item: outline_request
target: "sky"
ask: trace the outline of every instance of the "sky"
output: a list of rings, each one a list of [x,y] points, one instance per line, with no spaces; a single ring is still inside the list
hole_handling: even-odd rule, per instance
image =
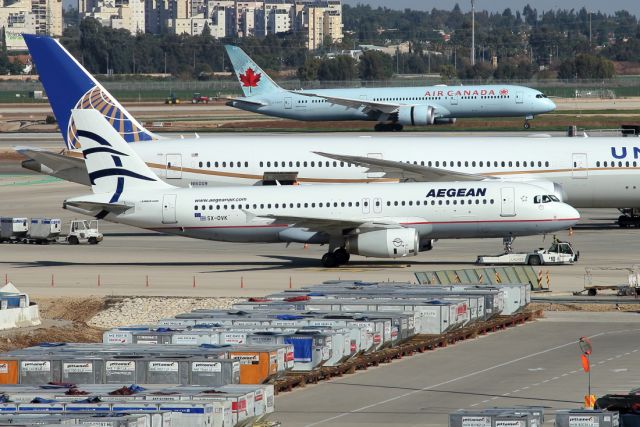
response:
[[[582,0],[580,1],[569,0],[476,0],[476,10],[502,11],[509,6],[513,10],[522,10],[527,3],[539,11],[559,8],[566,9],[579,9],[583,7],[594,11],[599,10],[606,13],[610,13],[620,10],[627,10],[636,16],[640,16],[640,1],[636,0]],[[368,4],[374,7],[383,6],[395,9],[402,9],[407,8],[425,10],[430,10],[435,7],[441,9],[451,10],[456,1],[428,0],[343,0],[344,4],[356,5],[357,4]],[[470,10],[470,0],[457,1],[463,11]]]

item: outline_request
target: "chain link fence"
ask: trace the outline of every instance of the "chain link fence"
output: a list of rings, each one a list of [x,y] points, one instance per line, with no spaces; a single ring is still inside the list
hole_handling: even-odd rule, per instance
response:
[[[183,101],[190,101],[194,93],[216,97],[227,97],[238,96],[242,94],[239,84],[235,79],[222,78],[204,81],[164,81],[144,80],[122,81],[104,81],[103,85],[120,101],[161,101],[173,94]],[[454,81],[446,84],[451,85],[508,84],[528,86],[538,89],[550,96],[571,98],[580,97],[600,97],[607,98],[636,97],[640,96],[640,76],[631,76],[605,80],[535,80],[487,81],[474,80]],[[393,87],[406,86],[413,87],[444,84],[439,76],[427,75],[429,76],[413,76],[395,77],[389,80],[377,81],[303,81],[292,79],[277,81],[281,86],[290,90],[329,88],[374,87]],[[39,81],[0,81],[0,103],[38,102],[38,91],[44,91]]]

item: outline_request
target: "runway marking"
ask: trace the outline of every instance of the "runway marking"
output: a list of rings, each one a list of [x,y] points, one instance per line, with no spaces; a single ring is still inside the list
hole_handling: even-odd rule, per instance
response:
[[[536,383],[532,384],[532,386],[538,386],[541,384],[539,383]]]
[[[383,400],[346,412],[311,423],[306,425],[306,427],[311,427],[342,418],[348,415],[354,414],[410,396],[419,393],[456,382],[491,371],[529,359],[560,349],[576,345],[575,339],[567,343],[550,348],[505,362],[480,370],[475,371],[461,376],[416,390],[411,391],[394,397]],[[592,339],[607,334],[603,332],[588,337]]]

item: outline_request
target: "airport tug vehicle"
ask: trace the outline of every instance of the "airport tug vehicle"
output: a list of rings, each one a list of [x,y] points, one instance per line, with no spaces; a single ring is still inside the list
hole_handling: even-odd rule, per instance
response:
[[[505,245],[505,253],[498,255],[479,255],[476,262],[478,264],[497,264],[520,265],[553,265],[572,264],[578,261],[580,253],[574,249],[570,242],[562,241],[558,239],[554,236],[553,244],[548,249],[540,248],[530,252],[512,252],[510,243]]]

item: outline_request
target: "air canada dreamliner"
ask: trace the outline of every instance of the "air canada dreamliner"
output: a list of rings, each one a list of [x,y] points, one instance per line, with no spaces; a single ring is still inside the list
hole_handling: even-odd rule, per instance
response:
[[[188,237],[211,240],[252,243],[269,242],[297,242],[329,245],[329,251],[323,256],[322,263],[328,267],[347,263],[351,254],[382,258],[393,258],[417,255],[421,248],[430,250],[432,239],[449,238],[493,237],[532,235],[552,232],[572,227],[579,219],[579,212],[540,187],[530,184],[493,181],[471,183],[461,182],[339,185],[190,188],[178,188],[164,182],[156,176],[100,113],[94,110],[73,110],[72,114],[84,156],[93,194],[66,199],[63,206],[67,209],[111,221]]]
[[[71,112],[73,108],[98,110],[158,176],[173,186],[199,187],[298,183],[302,184],[416,181],[420,182],[514,180],[536,184],[577,208],[640,208],[640,139],[630,138],[433,137],[393,137],[378,135],[373,137],[296,135],[234,136],[217,136],[196,139],[164,138],[148,131],[56,41],[48,37],[24,35],[57,120],[68,152],[62,155],[25,147],[18,150],[31,159],[23,162],[23,167],[89,186],[86,168]]]
[[[226,104],[240,109],[276,117],[307,121],[326,121],[359,120],[376,121],[375,131],[400,131],[404,125],[421,126],[454,123],[457,118],[500,117],[525,117],[524,128],[530,128],[529,122],[534,116],[555,110],[555,104],[538,90],[520,86],[504,85],[447,86],[364,88],[334,89],[321,89],[292,91],[281,88],[239,47],[227,45],[226,49],[245,96],[231,100]]]

